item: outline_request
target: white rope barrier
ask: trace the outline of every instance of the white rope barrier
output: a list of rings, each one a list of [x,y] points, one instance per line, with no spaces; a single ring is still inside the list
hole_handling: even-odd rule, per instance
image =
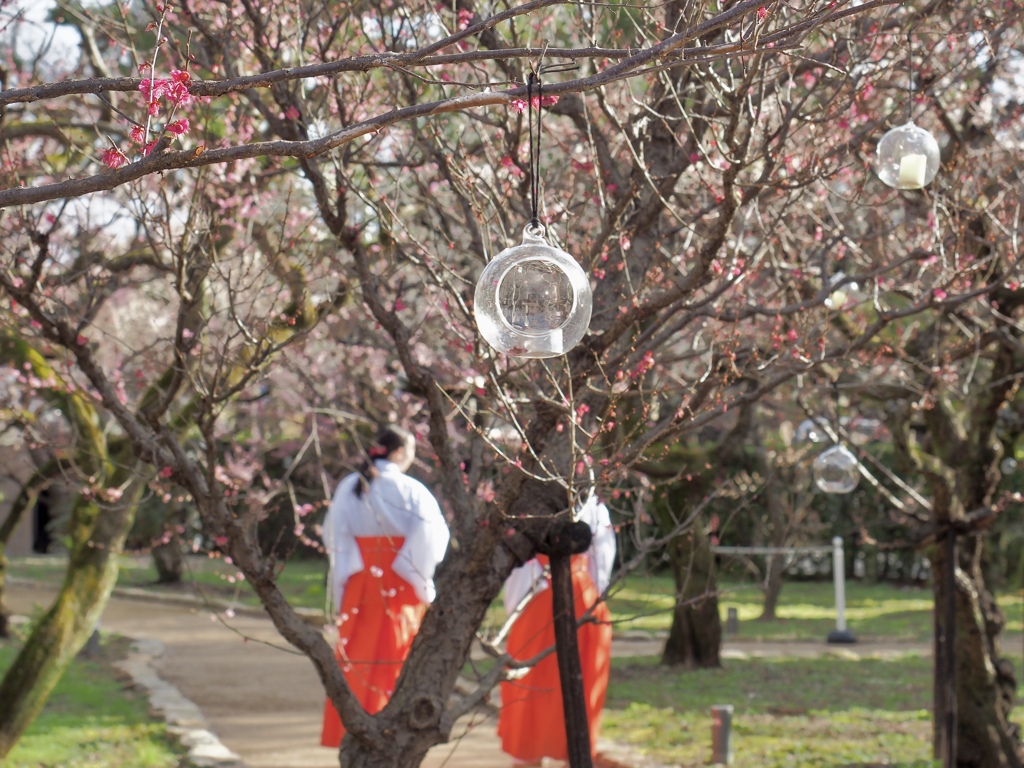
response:
[[[728,555],[797,555],[826,554],[831,551],[833,556],[833,570],[836,613],[836,629],[828,635],[828,643],[855,643],[856,638],[853,632],[847,628],[845,613],[845,563],[842,537],[833,537],[832,546],[824,545],[793,547],[753,546],[748,547],[738,546],[712,546],[711,551],[717,554]]]

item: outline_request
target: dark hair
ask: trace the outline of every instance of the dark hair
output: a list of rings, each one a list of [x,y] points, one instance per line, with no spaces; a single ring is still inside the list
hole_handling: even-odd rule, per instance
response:
[[[407,446],[414,440],[412,433],[396,425],[389,425],[379,429],[374,443],[367,451],[368,458],[362,463],[358,471],[361,477],[354,489],[355,496],[361,497],[372,481],[379,474],[374,464],[375,459],[387,458],[400,448]]]

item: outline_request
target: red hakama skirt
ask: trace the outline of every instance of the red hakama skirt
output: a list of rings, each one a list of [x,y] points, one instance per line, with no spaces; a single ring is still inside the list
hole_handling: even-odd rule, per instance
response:
[[[335,650],[336,657],[349,686],[365,710],[372,715],[379,712],[389,700],[405,659],[428,606],[420,601],[411,585],[395,573],[391,566],[405,538],[366,537],[357,539],[364,566],[363,570],[351,576],[345,585],[341,608],[337,617],[339,635]],[[338,747],[346,731],[333,704],[328,699],[325,704],[321,742],[323,746]]]
[[[497,729],[503,750],[514,758],[525,761],[537,761],[544,757],[564,760],[568,757],[565,721],[556,655],[552,652],[536,665],[521,679],[501,683],[501,707]],[[598,623],[586,623],[578,629],[579,650],[590,735],[591,751],[595,756],[610,669],[612,631],[610,611],[603,601],[593,610],[592,617]],[[555,644],[552,614],[552,593],[550,586],[532,598],[511,629],[507,645],[510,655],[518,661],[528,660]],[[590,575],[586,556],[574,556],[572,560],[572,578],[577,619],[598,601],[599,593]],[[547,565],[547,557],[537,556],[542,565]]]

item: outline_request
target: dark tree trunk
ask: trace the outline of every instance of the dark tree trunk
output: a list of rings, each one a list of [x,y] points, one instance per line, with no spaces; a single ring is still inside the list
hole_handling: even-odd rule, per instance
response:
[[[956,625],[955,630],[955,679],[957,726],[955,735],[957,768],[1021,768],[1019,729],[1008,721],[1014,703],[1016,681],[1010,662],[1002,656],[999,634],[1005,625],[1005,618],[984,581],[981,564],[984,541],[983,536],[963,536],[958,543],[959,554],[955,596]],[[941,575],[946,564],[945,547],[941,542],[932,549],[931,558],[934,580],[937,634],[944,632],[946,623],[944,607],[948,596]],[[935,716],[936,745],[944,726],[941,696],[937,701]],[[942,681],[936,680],[937,693]]]
[[[173,537],[167,543],[154,546],[151,553],[157,573],[157,582],[161,584],[180,584],[184,576],[185,561],[180,541],[177,537]]]
[[[779,601],[784,583],[784,572],[783,565],[784,559],[782,555],[772,555],[768,557],[766,566],[767,572],[763,588],[763,609],[758,621],[774,621],[777,617],[777,610]]]
[[[999,480],[1000,443],[997,439],[1002,406],[1013,397],[1021,365],[1015,344],[1000,344],[991,351],[992,364],[985,377],[975,383],[966,402],[937,397],[932,407],[915,412],[917,394],[903,399],[890,422],[898,458],[926,478],[930,492],[931,544],[929,551],[935,599],[936,676],[934,721],[936,757],[955,743],[956,768],[1023,768],[1019,727],[1009,721],[1017,684],[1010,662],[1002,656],[999,636],[1006,621],[985,581],[983,566],[984,550],[990,527],[1005,509],[992,503]],[[937,320],[929,333],[923,333],[907,349],[908,358],[925,361],[924,369],[933,359],[932,345],[942,323]],[[947,532],[951,526],[959,533],[951,590],[943,576],[947,562]],[[952,659],[941,658],[939,640],[951,634],[955,639]],[[955,701],[956,734],[944,734],[951,698]],[[946,681],[955,676],[955,695],[948,695]],[[956,616],[950,624],[947,609]],[[1014,309],[1002,306],[1007,315]]]
[[[127,493],[119,506],[102,510],[94,501],[79,497],[72,514],[71,528],[72,543],[67,574],[63,585],[54,603],[38,622],[0,684],[0,758],[6,755],[38,714],[69,665],[93,632],[117,577],[117,555],[130,527],[135,507]],[[115,474],[115,486],[123,483],[126,477]]]
[[[453,707],[448,700],[465,663],[478,628],[511,570],[536,554],[539,537],[522,535],[534,522],[567,509],[565,490],[529,479],[511,506],[508,517],[493,516],[483,525],[467,520],[465,529],[455,529],[456,535],[466,533],[457,556],[448,556],[437,573],[437,598],[424,617],[389,703],[372,719],[373,725],[365,738],[359,738],[351,727],[342,742],[339,757],[344,768],[417,768],[430,748],[449,740],[457,717],[468,710]],[[331,692],[343,683],[335,660],[322,635],[285,608],[284,601],[270,580],[265,581],[257,571],[249,578],[284,637],[298,647],[315,644],[312,654],[328,695],[342,703],[342,698]],[[233,548],[236,563],[243,565],[257,554],[254,546],[251,553],[240,547]],[[485,689],[497,682],[504,667],[497,664]],[[331,666],[329,676],[320,664]]]
[[[9,564],[6,554],[6,547],[14,531],[28,510],[32,509],[40,491],[48,483],[51,475],[57,473],[57,462],[51,461],[39,469],[20,490],[0,528],[0,638],[8,637],[10,632],[9,621],[10,613],[5,604],[6,581]]]
[[[670,561],[675,582],[675,604],[670,632],[663,651],[662,663],[668,665],[683,665],[687,670],[721,667],[720,650],[722,630],[716,591],[714,560],[709,540],[698,524],[683,534],[674,538],[669,546]]]

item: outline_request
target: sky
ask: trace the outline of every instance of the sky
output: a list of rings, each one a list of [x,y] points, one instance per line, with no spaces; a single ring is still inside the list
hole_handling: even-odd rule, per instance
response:
[[[45,70],[51,70],[56,78],[76,67],[79,60],[79,34],[73,27],[54,23],[48,20],[51,10],[57,6],[53,0],[0,0],[0,48],[6,58],[11,53],[26,62],[37,56],[40,49],[45,50],[38,63]],[[10,83],[10,87],[17,87],[18,83]]]

